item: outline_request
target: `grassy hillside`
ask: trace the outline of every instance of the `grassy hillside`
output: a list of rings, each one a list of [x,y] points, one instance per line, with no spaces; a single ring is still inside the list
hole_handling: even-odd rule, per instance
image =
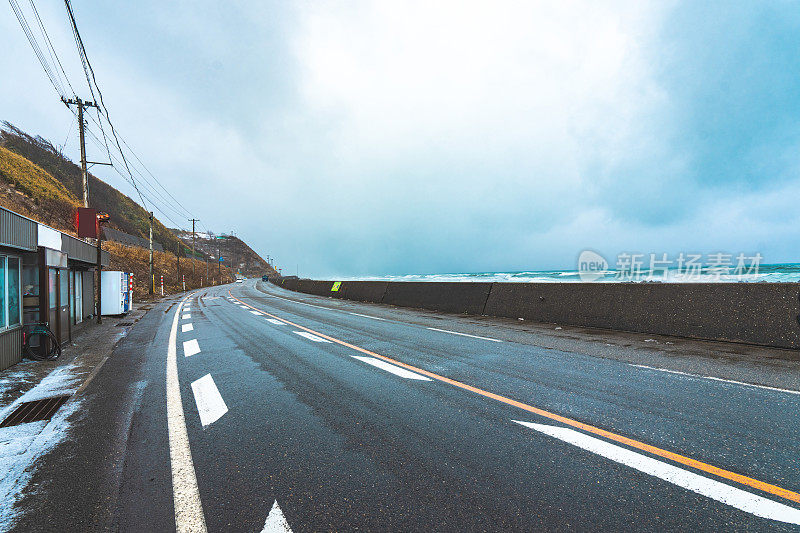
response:
[[[81,205],[77,198],[60,182],[25,158],[0,146],[0,192],[3,198],[3,204],[9,208],[24,215],[63,230],[72,229],[75,209]],[[34,217],[35,213],[42,215]]]
[[[46,140],[28,135],[5,122],[5,129],[0,130],[0,205],[6,208],[75,236],[75,209],[83,205],[80,168],[62,155]],[[154,226],[154,241],[160,242],[167,252],[154,252],[154,269],[157,295],[161,275],[164,276],[166,294],[178,292],[183,288],[181,280],[185,279],[187,290],[231,281],[235,275],[234,271],[225,266],[218,270],[216,263],[216,241],[203,247],[198,238],[197,259],[187,257],[190,252],[188,244],[156,220]],[[109,185],[90,175],[90,205],[111,214],[110,226],[145,239],[148,235],[148,214],[141,206]],[[149,253],[147,249],[104,240],[102,247],[110,252],[110,269],[134,272],[135,280],[135,298],[141,299],[147,296],[149,287]],[[233,269],[243,264],[246,275],[260,275],[266,272],[266,262],[244,243],[233,237],[222,244],[223,256]],[[210,257],[207,276],[206,257]]]
[[[182,291],[181,280],[185,279],[187,290],[194,288],[231,282],[235,277],[227,267],[221,267],[221,273],[217,271],[216,265],[209,267],[208,277],[206,277],[206,261],[184,257],[177,258],[173,253],[155,251],[154,256],[155,295],[160,295],[160,276],[164,275],[165,294],[171,294]],[[148,294],[149,262],[149,251],[143,248],[125,245],[115,242],[105,241],[102,246],[110,253],[110,264],[109,269],[126,271],[134,273],[134,298],[139,299],[146,299]],[[191,271],[194,264],[194,275]]]
[[[76,200],[80,206],[83,197],[81,172],[80,167],[65,157],[49,142],[43,138],[30,136],[7,122],[0,131],[0,147],[26,159],[39,167],[50,176],[52,180],[41,180],[42,186],[26,194],[35,201],[53,197],[52,207],[60,212],[74,209]],[[110,214],[110,227],[144,238],[149,237],[149,223],[147,211],[130,198],[89,173],[88,177],[90,206]],[[165,249],[176,250],[180,242],[171,231],[156,219],[154,223],[153,234],[154,241],[161,243]],[[65,191],[71,194],[71,201],[62,196]],[[72,218],[68,223],[72,226]]]

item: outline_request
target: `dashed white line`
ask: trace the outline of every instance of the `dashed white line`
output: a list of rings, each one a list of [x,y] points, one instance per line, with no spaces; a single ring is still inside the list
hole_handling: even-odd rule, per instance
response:
[[[205,428],[223,416],[228,410],[226,405],[210,373],[205,376],[191,383],[202,426]]]
[[[256,315],[262,315],[264,314],[259,311],[251,310],[250,313]]]
[[[272,297],[298,304],[314,307],[327,310],[336,311],[342,312],[342,310],[308,303],[306,302],[299,301],[286,298],[269,293],[265,293],[268,297]]]
[[[294,331],[294,333],[304,337],[315,342],[330,343],[331,341],[320,337],[311,333],[303,331]]]
[[[187,324],[183,324],[182,327],[182,333],[188,332],[189,331],[193,331],[193,324],[189,323]]]
[[[794,524],[800,524],[800,510],[768,499],[672,465],[585,434],[572,429],[529,422],[512,420],[517,423],[627,466],[639,471],[664,480],[688,490],[702,495],[756,516],[773,520]]]
[[[679,375],[701,379],[706,379],[716,381],[757,388],[792,394],[800,395],[800,391],[761,385],[710,376],[695,374],[674,370],[638,364],[628,363],[630,366]]]
[[[357,356],[350,356],[352,357],[366,363],[391,373],[404,378],[425,381],[431,381],[431,379],[425,376],[420,375],[400,367],[398,367],[387,362],[373,357]]]
[[[352,312],[348,312],[348,314],[349,314],[366,318],[368,318],[381,321],[385,321],[386,319],[378,317],[363,314]]]
[[[282,321],[277,319],[271,318],[267,318],[266,320],[271,323],[275,325],[284,325],[286,324]]]
[[[495,342],[503,342],[502,340],[486,337],[447,330],[445,330],[431,327],[427,327],[426,329],[434,331],[442,332],[456,335],[474,338]]]
[[[196,339],[192,339],[183,342],[184,352],[185,357],[189,357],[198,353],[201,351],[197,340]]]
[[[177,369],[176,348],[177,327],[180,309],[176,309],[168,342],[166,368],[166,395],[170,459],[176,532],[195,532],[202,533],[206,531],[206,526],[186,428]]]
[[[187,313],[185,315],[184,313],[181,317],[182,320],[186,320],[191,319],[191,314]]]

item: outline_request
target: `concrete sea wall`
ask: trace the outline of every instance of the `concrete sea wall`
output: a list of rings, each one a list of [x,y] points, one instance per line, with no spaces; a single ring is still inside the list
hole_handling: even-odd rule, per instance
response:
[[[317,295],[445,312],[525,319],[529,321],[745,343],[792,349],[800,348],[800,283],[488,283],[345,281],[336,286],[336,282],[276,277],[272,282],[287,289]]]

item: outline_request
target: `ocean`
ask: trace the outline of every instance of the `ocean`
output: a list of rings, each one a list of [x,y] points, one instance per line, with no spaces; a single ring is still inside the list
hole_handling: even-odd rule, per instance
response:
[[[654,271],[643,269],[632,277],[629,272],[622,278],[617,271],[612,269],[594,272],[592,282],[656,282],[679,283],[718,282],[762,282],[775,283],[800,282],[800,263],[788,263],[786,264],[759,264],[757,271],[744,274],[733,274],[733,267],[728,274],[723,270],[705,266],[698,270],[689,274],[676,268],[662,269]],[[543,271],[530,270],[526,271],[461,273],[415,274],[337,278],[337,280],[415,281],[441,282],[445,281],[464,282],[517,282],[521,283],[540,282],[557,283],[582,282],[581,272],[577,270],[561,270]]]

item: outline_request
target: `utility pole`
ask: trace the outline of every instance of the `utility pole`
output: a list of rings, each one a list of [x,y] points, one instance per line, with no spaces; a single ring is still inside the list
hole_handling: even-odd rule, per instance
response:
[[[149,216],[149,273],[151,281],[149,294],[154,294],[154,282],[153,259],[153,223],[154,213],[150,211]]]
[[[193,219],[189,219],[192,223],[192,273],[194,277],[195,271],[195,266],[194,262],[195,256],[195,223],[200,220],[199,219],[195,219],[191,218]]]
[[[206,283],[208,283],[209,276],[208,263],[208,256],[206,253],[206,275],[205,280],[206,278]]]
[[[176,280],[176,284],[180,284],[181,279],[180,266],[180,258],[181,246],[182,245],[178,244],[176,252],[176,273],[177,271]]]
[[[218,252],[217,256],[218,268],[218,277],[221,284],[221,256],[220,247],[218,243]]]
[[[62,96],[62,102],[69,107],[71,105],[76,105],[78,109],[78,118],[80,142],[82,182],[83,202],[83,207],[89,207],[88,196],[88,184],[87,165],[85,145],[85,133],[84,108],[89,107],[99,107],[91,101],[84,101],[77,97],[74,99],[67,99]]]

